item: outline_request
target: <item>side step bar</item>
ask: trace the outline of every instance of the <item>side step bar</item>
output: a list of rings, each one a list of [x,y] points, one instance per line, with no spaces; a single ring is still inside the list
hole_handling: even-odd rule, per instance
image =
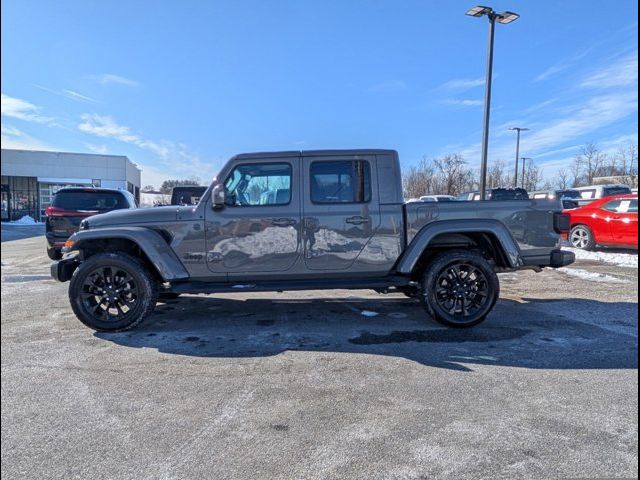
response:
[[[216,283],[193,281],[171,283],[169,291],[177,293],[234,293],[246,291],[281,291],[304,290],[343,289],[363,289],[384,290],[410,286],[410,278],[400,276],[393,276],[384,278],[368,279],[325,280],[321,279],[288,281],[235,282]]]

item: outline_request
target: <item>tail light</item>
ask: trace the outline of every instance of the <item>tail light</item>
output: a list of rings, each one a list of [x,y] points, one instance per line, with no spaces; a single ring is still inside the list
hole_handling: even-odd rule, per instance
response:
[[[66,210],[58,207],[50,206],[45,209],[45,215],[49,217],[84,217],[94,215],[100,212],[96,211],[82,211]]]
[[[566,214],[562,213],[554,213],[554,229],[557,233],[564,234],[568,233],[570,230],[570,216]]]
[[[62,215],[67,212],[63,209],[58,208],[56,207],[50,206],[45,209],[45,215],[49,217],[59,216],[63,216]]]

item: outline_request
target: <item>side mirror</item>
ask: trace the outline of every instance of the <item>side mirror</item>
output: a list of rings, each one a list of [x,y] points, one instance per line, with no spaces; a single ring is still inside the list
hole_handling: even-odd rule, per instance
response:
[[[226,190],[224,184],[218,184],[214,186],[212,193],[212,208],[218,210],[224,208],[225,204],[225,194]]]

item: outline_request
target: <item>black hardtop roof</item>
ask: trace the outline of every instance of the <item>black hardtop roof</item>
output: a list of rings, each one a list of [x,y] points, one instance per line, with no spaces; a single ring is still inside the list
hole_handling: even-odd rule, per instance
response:
[[[308,156],[329,156],[360,155],[387,155],[398,156],[397,151],[389,149],[330,149],[328,150],[317,150],[295,151],[263,152],[244,153],[236,155],[231,159],[245,159],[268,158],[275,158]]]

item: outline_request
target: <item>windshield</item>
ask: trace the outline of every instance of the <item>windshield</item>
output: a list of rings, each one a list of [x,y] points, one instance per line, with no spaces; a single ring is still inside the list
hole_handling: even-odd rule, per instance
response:
[[[130,208],[125,198],[122,194],[115,192],[77,191],[59,191],[53,198],[52,206],[58,208],[65,210],[82,211],[105,211]]]

